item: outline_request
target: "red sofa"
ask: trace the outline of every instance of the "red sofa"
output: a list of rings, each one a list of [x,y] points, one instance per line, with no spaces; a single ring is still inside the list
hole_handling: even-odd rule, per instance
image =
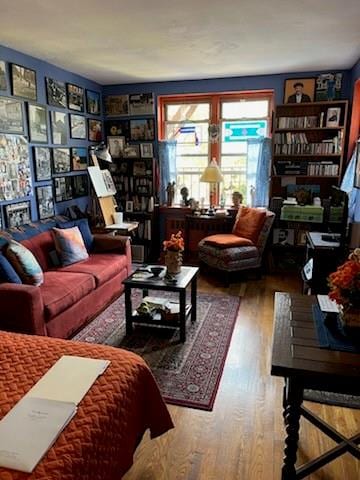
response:
[[[6,283],[0,283],[0,329],[9,331],[63,338],[69,338],[83,326],[96,316],[109,304],[123,292],[122,281],[131,273],[131,251],[129,238],[99,234],[93,236],[93,245],[88,259],[65,267],[54,267],[51,261],[51,252],[55,250],[51,229],[60,223],[56,220],[48,220],[10,230],[0,232],[0,248],[2,239],[4,245],[10,236],[31,250],[44,271],[44,283],[38,287],[24,284]]]

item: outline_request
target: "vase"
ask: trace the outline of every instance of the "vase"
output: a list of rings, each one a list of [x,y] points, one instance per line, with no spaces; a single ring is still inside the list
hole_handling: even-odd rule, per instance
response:
[[[347,306],[349,307],[341,307],[340,310],[339,317],[343,327],[350,328],[360,328],[360,308],[358,308],[351,306]]]
[[[165,254],[165,264],[167,268],[167,273],[172,275],[180,273],[181,269],[182,259],[182,252],[180,251],[175,251],[167,250]]]

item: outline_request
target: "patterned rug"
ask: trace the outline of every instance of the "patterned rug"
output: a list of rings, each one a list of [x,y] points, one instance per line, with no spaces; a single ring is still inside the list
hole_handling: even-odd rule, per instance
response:
[[[125,316],[124,297],[123,295],[73,338],[74,340],[111,345],[130,350],[142,356],[149,365],[157,381],[164,398],[168,403],[206,410],[212,410],[223,369],[240,303],[240,297],[198,293],[197,312],[197,321],[193,323],[188,318],[186,331],[187,337],[185,344],[179,342],[179,329],[135,324],[133,332],[130,336],[125,336]],[[137,306],[141,300],[140,291],[133,290],[133,307]],[[160,295],[175,299],[174,294],[162,292]]]

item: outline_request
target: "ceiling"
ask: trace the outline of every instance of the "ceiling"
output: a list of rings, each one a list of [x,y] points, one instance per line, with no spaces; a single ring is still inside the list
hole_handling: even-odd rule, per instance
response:
[[[149,0],[124,1],[114,0],[30,0],[0,0],[1,14],[0,44],[34,56],[103,84],[111,84],[240,76],[317,70],[351,68],[360,55],[360,0],[316,0]]]

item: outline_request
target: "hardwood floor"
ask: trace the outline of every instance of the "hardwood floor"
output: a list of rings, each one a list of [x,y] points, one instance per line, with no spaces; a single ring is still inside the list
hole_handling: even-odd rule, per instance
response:
[[[282,413],[282,379],[270,376],[270,363],[273,315],[273,297],[275,291],[302,292],[298,278],[269,275],[259,280],[247,280],[243,283],[233,284],[226,290],[209,277],[200,277],[199,290],[243,296],[240,309],[213,412],[208,412],[169,405],[175,428],[158,439],[152,440],[146,435],[137,450],[133,466],[123,480],[277,480],[281,478],[280,472],[282,463],[284,435]],[[327,406],[306,402],[307,406],[348,436],[360,431],[360,411]],[[316,456],[335,445],[335,444],[302,418],[298,456],[299,464]],[[360,480],[360,462],[350,455],[346,454],[310,476],[309,480]]]

